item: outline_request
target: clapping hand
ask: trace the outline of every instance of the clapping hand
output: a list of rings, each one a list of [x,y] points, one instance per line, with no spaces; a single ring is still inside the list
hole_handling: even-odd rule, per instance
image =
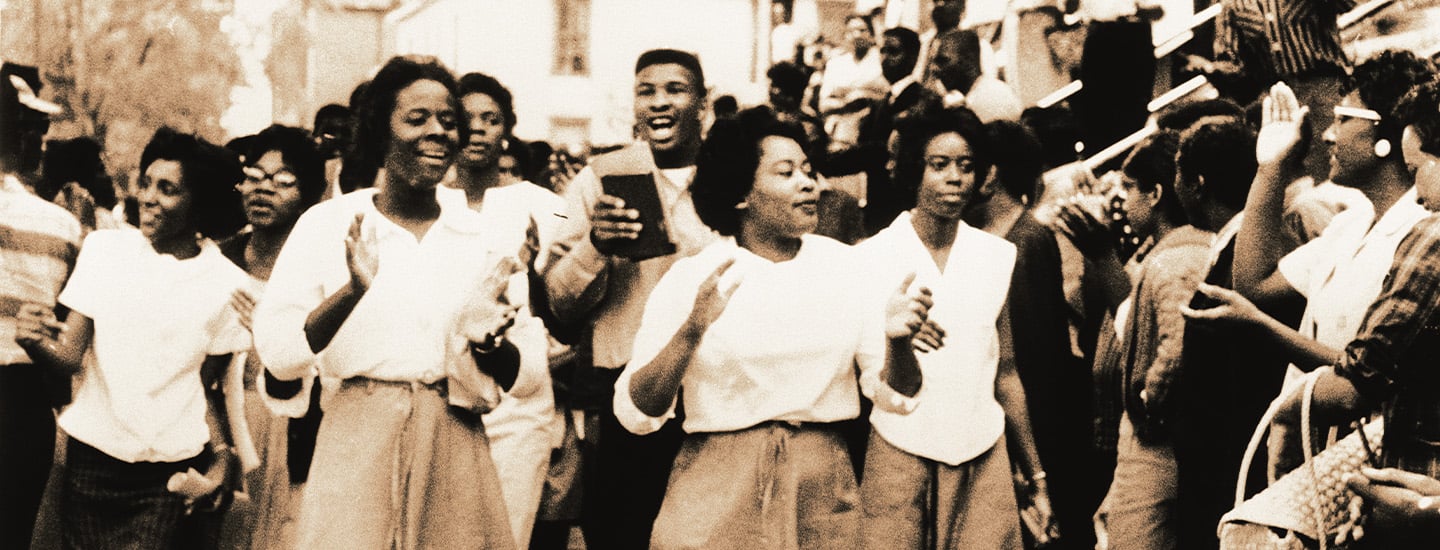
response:
[[[378,270],[379,258],[374,239],[373,228],[368,232],[363,230],[364,213],[357,213],[350,227],[345,241],[347,266],[350,274],[351,283],[354,289],[360,292],[366,291],[373,281]]]
[[[495,263],[472,294],[462,310],[460,322],[460,331],[463,336],[483,349],[490,349],[498,345],[506,332],[514,323],[520,306],[510,304],[506,295],[511,276],[523,269],[521,265],[515,258],[507,256]]]
[[[887,301],[885,331],[886,337],[890,339],[911,338],[914,349],[923,352],[931,351],[943,347],[945,332],[939,325],[928,319],[928,313],[933,304],[932,292],[926,287],[920,285],[913,294],[908,289],[917,277],[912,271],[892,293]]]
[[[721,279],[736,262],[733,258],[727,260],[718,266],[699,286],[693,307],[684,327],[688,334],[697,337],[701,336],[718,318],[722,314],[734,292],[738,289],[739,283],[737,282],[724,289],[720,288]]]
[[[230,304],[236,311],[238,315],[240,324],[248,331],[253,331],[252,324],[253,313],[257,302],[254,296],[242,288],[235,290],[232,294]]]
[[[1282,163],[1295,153],[1296,149],[1302,138],[1302,125],[1308,112],[1308,107],[1301,106],[1293,91],[1282,81],[1272,86],[1269,95],[1262,101],[1262,125],[1257,138],[1256,159],[1260,166],[1274,166]]]

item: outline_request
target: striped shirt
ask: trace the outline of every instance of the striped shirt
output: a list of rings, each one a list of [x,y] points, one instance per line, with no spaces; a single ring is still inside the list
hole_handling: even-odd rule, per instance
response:
[[[28,302],[40,303],[52,307],[75,261],[81,236],[81,227],[77,219],[64,209],[32,194],[15,178],[7,173],[0,185],[0,282],[0,355],[0,365],[31,363],[30,357],[14,341],[16,326],[15,316],[22,305]]]
[[[1337,17],[1356,6],[1355,0],[1223,0],[1224,8],[1217,21],[1215,48],[1219,57],[1240,63],[1248,74],[1265,83],[1318,70],[1346,71],[1352,64],[1341,46]]]

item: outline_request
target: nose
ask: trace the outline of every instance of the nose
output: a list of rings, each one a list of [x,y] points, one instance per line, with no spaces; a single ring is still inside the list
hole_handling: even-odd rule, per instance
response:
[[[652,111],[660,112],[668,109],[673,104],[673,99],[671,95],[662,88],[656,90],[651,98],[649,106]]]
[[[1332,145],[1336,143],[1337,139],[1335,126],[1333,123],[1325,129],[1322,135],[1323,142]]]

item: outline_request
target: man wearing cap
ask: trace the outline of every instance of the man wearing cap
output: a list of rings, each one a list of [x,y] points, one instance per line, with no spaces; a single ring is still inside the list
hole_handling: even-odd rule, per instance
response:
[[[42,365],[37,365],[17,343],[17,313],[20,306],[30,301],[52,307],[77,255],[82,230],[79,221],[66,210],[35,195],[21,181],[32,177],[41,160],[40,145],[48,127],[48,114],[59,112],[59,107],[36,96],[41,84],[36,68],[5,63],[0,68],[0,184],[0,279],[7,282],[0,286],[0,493],[6,505],[0,507],[0,548],[28,548],[37,511],[52,462],[56,432],[53,410],[56,394],[68,395],[68,377],[54,376]]]

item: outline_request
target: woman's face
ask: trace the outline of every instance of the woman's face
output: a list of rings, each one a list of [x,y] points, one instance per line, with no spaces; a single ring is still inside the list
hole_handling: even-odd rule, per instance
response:
[[[1160,189],[1158,185],[1148,193],[1141,189],[1138,182],[1132,178],[1122,174],[1121,183],[1124,194],[1124,199],[1122,205],[1126,218],[1138,236],[1143,239],[1153,234],[1156,228],[1157,208]]]
[[[500,106],[490,95],[476,92],[465,95],[462,101],[465,120],[469,130],[467,141],[461,151],[459,162],[461,168],[472,169],[484,169],[493,166],[499,157],[502,149],[501,143],[505,133],[505,118]]]
[[[139,226],[142,233],[153,243],[160,243],[196,233],[191,213],[194,198],[189,185],[184,181],[181,163],[175,160],[157,159],[149,165],[138,182]]]
[[[809,176],[810,167],[804,151],[796,141],[787,137],[769,136],[762,139],[760,161],[755,174],[754,184],[745,201],[742,223],[758,223],[769,236],[794,238],[815,230],[817,223],[818,187],[816,181]]]
[[[1323,140],[1331,146],[1330,169],[1329,178],[1337,184],[1349,187],[1364,187],[1367,182],[1363,181],[1363,175],[1368,174],[1381,159],[1375,155],[1375,144],[1377,140],[1377,121],[1337,113],[1331,125],[1323,134]],[[1342,99],[1340,106],[1349,108],[1365,110],[1369,109],[1359,98],[1358,92],[1352,92]]]
[[[292,226],[304,209],[299,186],[299,181],[291,167],[286,164],[280,151],[272,150],[264,153],[254,162],[244,167],[245,178],[239,186],[242,196],[242,202],[247,220],[250,224],[258,229]]]
[[[934,136],[925,146],[923,159],[924,168],[917,196],[917,210],[941,220],[958,220],[978,191],[980,183],[971,148],[966,140],[954,131]]]
[[[454,157],[459,136],[454,98],[445,86],[433,80],[418,80],[400,91],[396,96],[395,106],[390,116],[390,135],[385,166],[391,181],[419,188],[433,187],[442,180]]]

